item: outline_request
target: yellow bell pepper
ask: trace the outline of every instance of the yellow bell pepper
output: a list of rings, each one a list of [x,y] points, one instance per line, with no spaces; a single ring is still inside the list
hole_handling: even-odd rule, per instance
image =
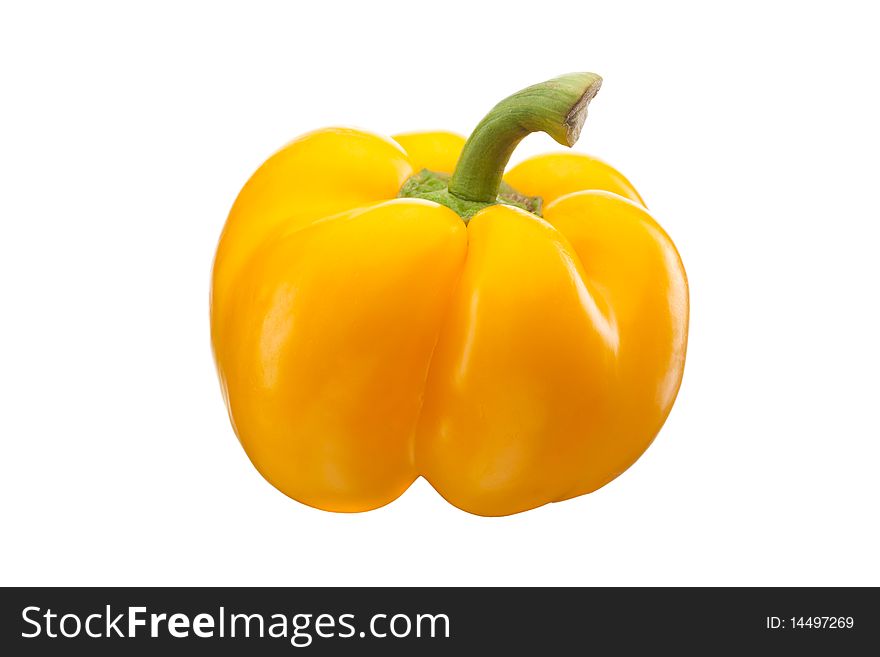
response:
[[[245,184],[232,208],[218,246],[212,279],[211,316],[212,345],[233,428],[256,468],[271,484],[296,500],[320,509],[349,512],[369,510],[391,502],[423,475],[446,500],[466,511],[487,516],[511,514],[594,491],[625,471],[653,441],[671,409],[682,379],[688,330],[688,290],[685,271],[673,242],[649,214],[633,186],[611,166],[586,155],[567,153],[537,156],[503,173],[513,149],[526,134],[541,130],[568,147],[575,142],[601,79],[594,74],[571,74],[526,89],[497,104],[467,140],[445,132],[406,134],[389,139],[355,129],[329,128],[303,135],[269,158]]]

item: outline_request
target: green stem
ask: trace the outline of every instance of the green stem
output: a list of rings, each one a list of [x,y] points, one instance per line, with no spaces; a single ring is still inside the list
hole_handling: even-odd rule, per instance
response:
[[[450,194],[463,200],[481,203],[496,203],[504,169],[518,143],[531,132],[543,131],[559,143],[570,147],[577,141],[587,114],[588,103],[597,93],[601,85],[601,77],[592,73],[571,73],[524,89],[499,102],[475,128],[466,142],[448,188]]]

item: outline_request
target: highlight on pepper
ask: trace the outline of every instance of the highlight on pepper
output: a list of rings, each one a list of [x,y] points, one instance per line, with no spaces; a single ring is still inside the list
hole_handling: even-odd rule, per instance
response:
[[[337,512],[367,511],[394,501],[421,475],[453,505],[477,515],[502,516],[586,494],[607,484],[634,463],[655,438],[670,412],[682,379],[688,331],[689,296],[685,270],[672,240],[651,216],[637,191],[621,173],[599,159],[573,152],[539,155],[506,170],[511,153],[527,134],[541,130],[568,148],[576,142],[602,78],[592,73],[574,73],[531,86],[499,102],[466,139],[447,132],[410,133],[389,138],[350,128],[328,128],[302,135],[269,158],[244,185],[231,210],[218,244],[211,286],[211,338],[221,385],[233,428],[253,464],[274,487],[306,505]]]

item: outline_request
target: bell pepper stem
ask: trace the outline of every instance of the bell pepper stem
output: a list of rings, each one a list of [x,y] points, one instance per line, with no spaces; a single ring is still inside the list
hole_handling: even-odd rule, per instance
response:
[[[485,203],[496,203],[504,170],[515,148],[524,137],[533,132],[545,132],[560,144],[570,147],[577,141],[587,114],[587,106],[601,86],[602,78],[594,73],[571,73],[524,89],[499,102],[478,124],[466,142],[448,188],[449,194],[467,201]]]

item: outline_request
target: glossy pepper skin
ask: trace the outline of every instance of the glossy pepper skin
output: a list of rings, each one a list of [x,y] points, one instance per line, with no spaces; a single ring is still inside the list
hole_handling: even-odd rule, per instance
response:
[[[688,329],[688,290],[684,268],[672,241],[648,213],[632,185],[612,167],[586,155],[563,153],[534,157],[507,171],[504,180],[522,193],[543,198],[542,217],[506,204],[488,205],[465,221],[449,207],[419,198],[396,198],[405,181],[422,169],[452,173],[465,139],[443,132],[401,135],[392,140],[358,130],[331,128],[310,133],[290,143],[261,166],[238,195],[222,234],[214,266],[211,303],[212,344],[233,428],[254,465],[269,482],[294,499],[320,509],[349,512],[370,510],[395,500],[421,474],[451,503],[474,514],[493,516],[515,513],[596,490],[628,468],[652,442],[672,407],[682,378]]]

